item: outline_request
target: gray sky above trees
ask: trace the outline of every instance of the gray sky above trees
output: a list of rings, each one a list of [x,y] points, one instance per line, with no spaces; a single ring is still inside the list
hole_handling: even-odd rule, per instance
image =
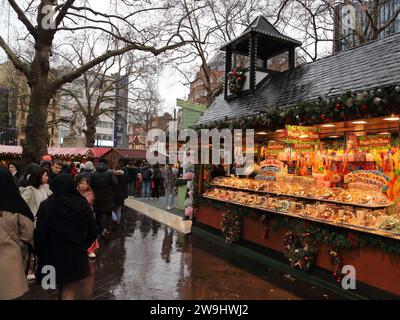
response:
[[[223,12],[225,8],[230,6],[234,7],[239,3],[244,4],[250,8],[243,17],[235,14],[234,30],[231,30],[231,36],[238,36],[247,24],[260,14],[264,14],[272,23],[276,20],[279,10],[281,4],[285,2],[284,0],[266,0],[262,1],[252,0],[202,0],[198,1],[192,0],[187,2],[194,7],[200,7],[210,2]],[[177,98],[186,98],[189,91],[188,86],[184,86],[183,83],[187,83],[187,79],[171,65],[165,65],[158,78],[160,95],[164,103],[164,107],[166,111],[173,112]],[[10,37],[13,48],[23,52],[29,48],[29,44],[24,40],[25,34],[21,34],[21,30],[26,33],[26,29],[20,28],[21,24],[17,19],[15,13],[11,10],[10,24],[7,10],[0,10],[0,22],[2,26],[10,25],[10,28],[4,27],[0,28],[0,34],[5,40]],[[285,18],[276,26],[286,34],[295,38],[307,38],[307,34],[301,35],[299,29],[309,27],[303,22],[307,19],[307,12],[288,6],[282,13],[281,18]],[[224,43],[224,38],[219,31],[215,31],[215,36],[210,37],[209,41],[212,42],[207,47],[208,60],[217,52],[219,47]],[[190,61],[181,68],[190,78],[194,79],[195,75],[198,70],[201,63],[200,58],[195,57],[186,61]],[[98,10],[106,9],[110,5],[110,1],[88,0],[88,3]],[[204,28],[203,32],[207,32],[213,23],[212,19],[202,15],[200,26]],[[318,51],[325,55],[329,52],[330,46],[327,42],[323,42],[318,45]],[[151,25],[157,25],[157,19],[165,19],[160,12],[151,16],[152,20],[145,22]],[[190,46],[183,48],[179,48],[180,52],[168,54],[172,57],[176,57],[181,54],[184,56],[190,48]],[[324,1],[318,0],[302,0],[315,7]],[[8,0],[0,0],[0,8],[8,8]],[[4,52],[0,49],[0,61],[2,62],[6,60]],[[305,20],[299,23],[298,17],[302,17]],[[298,11],[296,16],[293,12],[294,8]],[[180,64],[180,60],[176,60],[174,64]],[[22,0],[18,3],[30,2]],[[154,5],[158,1],[152,1]],[[296,1],[292,0],[294,6]],[[323,23],[320,19],[318,23]],[[58,39],[60,44],[62,39]],[[149,17],[145,15],[145,19]],[[313,49],[313,46],[308,47]]]

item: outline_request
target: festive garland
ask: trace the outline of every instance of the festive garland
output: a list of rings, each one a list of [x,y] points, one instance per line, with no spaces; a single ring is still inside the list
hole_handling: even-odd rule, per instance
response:
[[[286,125],[316,125],[316,124],[375,117],[388,115],[398,112],[400,104],[400,85],[395,86],[381,88],[367,92],[348,92],[340,96],[330,97],[321,97],[316,100],[304,102],[300,104],[279,108],[272,106],[265,106],[263,111],[256,114],[239,117],[232,119],[226,117],[222,120],[194,127],[197,129],[214,128],[222,129],[223,128],[263,128],[272,132],[278,129],[282,129]]]
[[[241,238],[243,222],[242,221],[242,216],[238,214],[233,213],[229,211],[228,211],[223,214],[221,224],[220,224],[225,240],[226,243],[231,245],[233,243],[238,243]]]
[[[329,254],[331,258],[331,262],[333,265],[333,275],[335,279],[338,283],[340,283],[343,277],[341,271],[342,273],[343,262],[340,256],[338,248],[334,245],[331,245],[328,249]]]
[[[283,240],[283,244],[285,248],[284,254],[288,259],[291,266],[299,269],[303,271],[307,271],[313,266],[314,262],[318,249],[315,241],[311,233],[307,232],[303,233],[294,233],[290,231],[286,233],[286,234]]]
[[[246,77],[244,70],[234,68],[236,69],[234,69],[228,73],[228,86],[231,93],[236,94],[237,94],[242,90]]]
[[[306,252],[302,246],[293,244],[294,239],[289,239],[287,234],[284,241],[292,246],[289,253],[287,250],[285,256],[292,259],[291,264],[298,262],[303,258],[302,262],[295,267],[302,267],[302,270],[307,270],[312,267],[314,260],[313,253],[319,242],[328,245],[328,250],[333,268],[333,275],[336,281],[340,282],[342,277],[341,272],[343,263],[339,251],[344,248],[349,249],[353,249],[370,247],[379,249],[387,253],[400,255],[400,241],[375,235],[335,228],[334,226],[321,225],[302,220],[301,218],[285,217],[278,214],[274,214],[274,222],[271,228],[273,232],[280,230],[291,230],[292,235],[298,238],[307,234],[308,247]],[[252,214],[258,214],[265,227],[271,215],[265,213],[265,212],[230,203],[207,199],[202,198],[201,204],[205,206],[224,211],[226,216],[231,212],[235,212],[236,217],[243,217]],[[266,231],[270,232],[267,227]],[[307,255],[308,259],[304,259]]]

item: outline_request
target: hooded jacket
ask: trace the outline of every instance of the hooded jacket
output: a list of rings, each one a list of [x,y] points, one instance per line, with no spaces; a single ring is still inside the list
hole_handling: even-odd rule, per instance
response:
[[[128,182],[127,180],[127,176],[124,172],[123,170],[116,170],[115,169],[114,174],[118,182],[118,186],[115,188],[114,193],[114,198],[115,206],[118,207],[123,206],[124,201],[127,197],[128,194],[127,189]]]
[[[111,213],[115,209],[114,196],[114,192],[118,185],[118,182],[113,173],[105,163],[99,163],[91,177],[91,187],[94,193],[95,197],[94,206],[93,208],[95,212]]]

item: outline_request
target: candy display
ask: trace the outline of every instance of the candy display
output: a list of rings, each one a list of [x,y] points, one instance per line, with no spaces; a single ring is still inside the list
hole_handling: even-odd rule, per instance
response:
[[[245,190],[258,191],[263,191],[272,194],[323,200],[348,204],[376,207],[388,206],[394,204],[388,200],[382,192],[369,189],[362,190],[355,188],[344,189],[338,188],[318,187],[312,178],[292,176],[277,182],[273,181],[267,181],[248,179],[244,179],[229,177],[218,177],[212,181],[212,185],[216,186],[227,187]]]
[[[289,198],[276,195],[265,195],[248,192],[229,190],[221,188],[215,187],[206,192],[204,196],[217,200],[226,201],[264,210],[297,216],[303,218],[336,224],[345,226],[386,231],[396,234],[400,234],[400,215],[394,215],[390,216],[385,209],[375,209],[361,208],[350,205],[344,205],[329,203],[325,203],[317,201],[313,203],[309,203],[300,199]]]

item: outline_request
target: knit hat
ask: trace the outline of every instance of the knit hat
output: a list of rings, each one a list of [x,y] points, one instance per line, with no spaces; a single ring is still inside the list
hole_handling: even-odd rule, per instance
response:
[[[94,171],[95,169],[93,163],[91,161],[87,161],[84,165],[82,165],[86,171]]]

